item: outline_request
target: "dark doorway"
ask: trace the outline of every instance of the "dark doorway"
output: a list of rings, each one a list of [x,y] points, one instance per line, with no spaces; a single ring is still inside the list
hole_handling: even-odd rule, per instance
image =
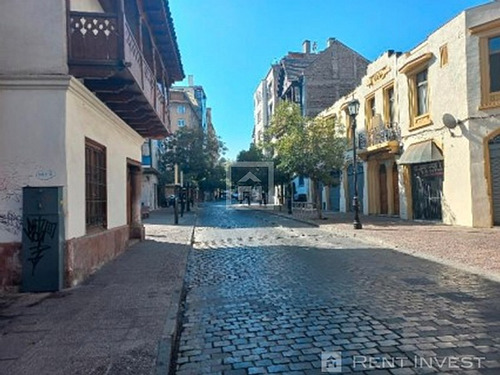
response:
[[[127,197],[127,225],[130,225],[132,222],[132,190],[133,192],[132,183],[132,176],[131,167],[130,164],[127,168],[127,193],[126,191]]]
[[[340,211],[340,174],[341,174],[340,170],[336,170],[332,172],[333,183],[330,187],[330,207],[331,211],[335,211],[336,212]]]
[[[442,192],[444,169],[442,160],[429,163],[417,164],[412,165],[412,194],[414,219],[429,220],[442,220],[442,209],[441,204]]]
[[[489,141],[490,165],[491,187],[491,191],[493,211],[493,221],[494,225],[500,225],[500,135],[496,136],[496,137]]]

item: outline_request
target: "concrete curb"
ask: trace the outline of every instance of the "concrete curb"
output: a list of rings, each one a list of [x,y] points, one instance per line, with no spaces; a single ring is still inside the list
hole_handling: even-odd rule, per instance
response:
[[[188,243],[190,247],[186,255],[186,260],[184,268],[178,271],[182,281],[181,288],[173,293],[172,298],[172,303],[169,308],[163,330],[162,337],[158,344],[156,366],[155,375],[169,375],[175,372],[174,365],[172,361],[176,348],[176,343],[180,332],[182,312],[182,305],[186,295],[185,276],[187,272],[188,263],[194,241],[194,237],[197,219],[197,212],[194,212],[195,218],[191,230],[190,238]]]

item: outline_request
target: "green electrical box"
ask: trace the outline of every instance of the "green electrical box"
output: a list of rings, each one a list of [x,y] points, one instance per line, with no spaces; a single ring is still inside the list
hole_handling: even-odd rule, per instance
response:
[[[57,291],[63,288],[64,263],[63,259],[64,249],[63,187],[23,187],[23,220],[22,243],[22,291],[27,292],[42,292]]]

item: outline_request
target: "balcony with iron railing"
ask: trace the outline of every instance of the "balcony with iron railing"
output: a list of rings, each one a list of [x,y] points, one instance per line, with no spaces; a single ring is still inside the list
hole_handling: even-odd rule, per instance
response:
[[[161,62],[158,51],[154,48],[147,51],[150,56],[149,62],[123,14],[70,11],[68,15],[68,64],[70,74],[83,80],[84,84],[92,91],[113,111],[142,136],[155,138],[167,136],[169,121],[168,115],[167,88],[166,80],[167,73]]]
[[[395,122],[383,123],[378,116],[372,119],[370,126],[360,135],[359,148],[365,153],[382,152],[386,151],[390,153],[396,153],[399,151],[401,139],[401,132],[398,124]]]

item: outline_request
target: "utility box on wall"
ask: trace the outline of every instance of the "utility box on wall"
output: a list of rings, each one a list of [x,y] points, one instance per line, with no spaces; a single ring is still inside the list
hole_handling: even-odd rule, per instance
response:
[[[23,222],[22,245],[22,291],[27,292],[44,292],[61,290],[63,286],[64,264],[63,258],[64,250],[64,225],[63,202],[63,187],[23,187]]]

